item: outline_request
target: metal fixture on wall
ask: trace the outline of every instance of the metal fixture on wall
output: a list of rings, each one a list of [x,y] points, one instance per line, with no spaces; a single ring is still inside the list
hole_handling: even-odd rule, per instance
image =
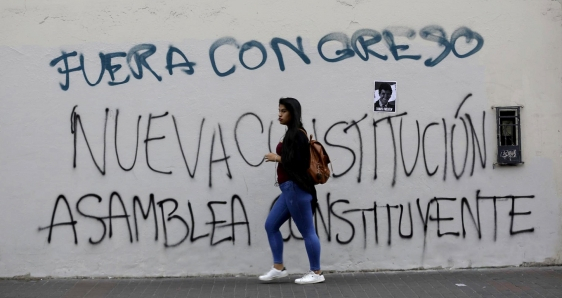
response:
[[[523,163],[521,153],[521,122],[520,113],[522,106],[507,106],[505,107],[495,107],[496,111],[497,137],[497,143],[498,147],[497,154],[497,165],[517,165]]]

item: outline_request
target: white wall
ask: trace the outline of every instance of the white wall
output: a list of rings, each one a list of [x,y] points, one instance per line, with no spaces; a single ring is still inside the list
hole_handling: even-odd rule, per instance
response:
[[[326,144],[337,177],[317,188],[325,226],[318,217],[318,231],[322,244],[323,270],[371,270],[445,267],[449,268],[562,263],[562,224],[560,219],[562,192],[562,140],[561,4],[556,1],[398,1],[192,1],[186,3],[179,1],[58,1],[3,1],[0,5],[0,81],[0,154],[0,276],[177,276],[207,274],[258,274],[270,267],[271,259],[263,224],[271,203],[280,192],[274,185],[274,164],[259,162],[283,134],[283,127],[276,123],[278,97],[295,96],[303,105],[305,127]],[[494,166],[497,150],[494,106],[521,105],[523,165],[515,167]],[[394,32],[395,44],[410,46],[397,55],[421,55],[420,59],[395,59],[385,39],[367,48],[387,57],[362,60],[357,53],[345,60],[329,62],[343,46],[335,40],[323,44],[321,57],[318,46],[323,37],[338,32],[349,39],[359,29]],[[226,76],[217,75],[208,56],[214,42],[229,36],[238,46],[255,39],[268,55],[260,68],[247,70],[238,59],[240,50],[230,43],[214,51],[217,70],[224,73],[234,64],[235,72]],[[398,81],[396,114],[372,113],[373,80]],[[444,31],[448,41],[454,34],[473,33],[476,38],[467,44],[465,36],[458,39],[452,51],[435,66],[425,66],[424,61],[438,57],[445,48],[420,36],[427,29]],[[285,250],[286,266],[294,272],[309,270],[304,246],[295,228]],[[161,81],[145,66],[140,79],[136,62],[119,55],[143,43],[157,50],[145,60]],[[194,66],[192,75],[177,67],[171,76],[166,68],[170,45],[180,50]],[[85,74],[94,85],[101,71],[100,52],[107,64],[99,84],[89,87],[81,70],[70,73],[66,84],[64,60],[56,61],[63,53],[77,53],[68,59],[68,69],[80,67],[80,55],[84,56]],[[299,37],[309,64],[284,45],[280,45],[285,67],[283,72],[270,42],[279,37],[296,46]],[[256,47],[247,51],[242,60],[250,67],[256,67],[264,57]],[[134,204],[136,196],[146,210],[152,195],[156,204],[145,220]],[[480,234],[466,206],[462,215],[464,197],[480,227]],[[184,62],[176,52],[171,63]],[[289,226],[283,226],[283,235],[290,237]],[[181,150],[193,175],[189,174]],[[128,78],[127,83],[110,86]],[[411,29],[411,39],[403,36]]]

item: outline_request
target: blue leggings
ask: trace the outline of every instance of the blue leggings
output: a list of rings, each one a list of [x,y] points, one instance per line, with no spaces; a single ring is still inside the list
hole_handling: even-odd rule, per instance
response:
[[[283,264],[283,240],[282,235],[279,229],[291,216],[299,231],[303,237],[310,265],[310,271],[320,270],[320,243],[314,227],[313,220],[311,203],[312,195],[302,190],[297,184],[292,181],[288,181],[283,183],[279,186],[282,192],[279,198],[275,203],[266,219],[265,226],[271,250],[272,250],[274,264]]]

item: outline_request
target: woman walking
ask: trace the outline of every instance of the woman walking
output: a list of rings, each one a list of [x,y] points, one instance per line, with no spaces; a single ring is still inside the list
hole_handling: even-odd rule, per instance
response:
[[[301,117],[301,107],[299,101],[293,98],[280,98],[279,103],[279,123],[288,127],[282,141],[276,146],[276,153],[269,152],[264,156],[265,160],[278,163],[277,170],[277,181],[282,193],[273,206],[265,223],[265,227],[273,257],[273,265],[270,271],[258,278],[263,281],[268,281],[279,278],[286,277],[288,273],[284,266],[283,259],[283,239],[279,228],[291,217],[303,237],[310,266],[310,271],[301,278],[294,280],[298,284],[310,284],[326,281],[320,270],[320,243],[313,222],[313,213],[316,207],[316,192],[313,181],[307,172],[310,162],[310,152],[307,134],[303,127]]]

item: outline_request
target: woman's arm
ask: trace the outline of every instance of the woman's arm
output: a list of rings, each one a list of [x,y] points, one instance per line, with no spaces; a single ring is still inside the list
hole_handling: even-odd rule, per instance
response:
[[[275,153],[269,152],[271,153],[267,153],[264,158],[266,162],[277,162],[281,163],[281,156],[280,156]]]

